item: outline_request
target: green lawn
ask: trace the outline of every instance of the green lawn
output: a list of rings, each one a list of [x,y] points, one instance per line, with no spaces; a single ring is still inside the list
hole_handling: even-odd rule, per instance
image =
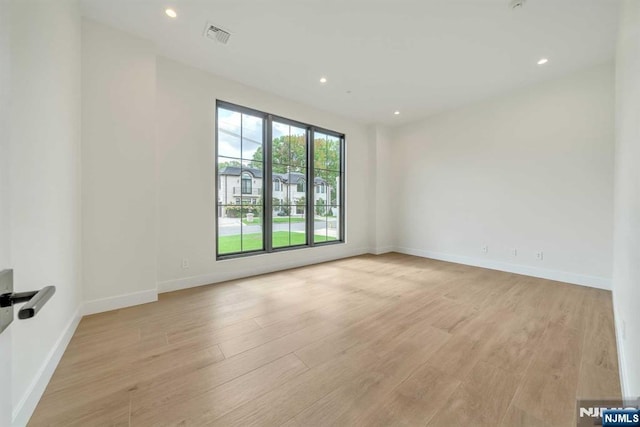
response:
[[[263,249],[262,244],[262,233],[251,233],[253,234],[222,236],[218,238],[218,254],[224,254],[235,253],[237,252]],[[301,245],[306,243],[306,234],[294,232],[290,233],[286,231],[273,232],[273,247],[275,248],[296,245]],[[336,240],[334,237],[321,235],[314,235],[314,242],[322,242]]]
[[[307,220],[303,217],[291,217],[286,216],[282,217],[273,217],[273,223],[301,223]],[[245,217],[242,221],[244,225],[259,225],[262,223],[262,219],[259,217],[254,217],[254,221],[248,221]]]

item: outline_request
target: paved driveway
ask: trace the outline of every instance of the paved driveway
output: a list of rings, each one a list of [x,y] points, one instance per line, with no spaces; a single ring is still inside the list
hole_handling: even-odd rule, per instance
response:
[[[222,236],[237,235],[241,233],[241,225],[243,234],[262,233],[262,225],[242,225],[240,219],[236,218],[218,218],[219,222],[219,235]],[[277,223],[273,224],[273,231],[289,231],[289,226],[291,226],[291,232],[304,232],[306,224],[301,222],[291,223],[292,224],[282,223]],[[316,219],[314,226],[315,230],[320,234],[324,234],[324,231],[327,227],[327,221]],[[332,229],[335,229],[336,223],[336,218],[329,218],[329,223]]]

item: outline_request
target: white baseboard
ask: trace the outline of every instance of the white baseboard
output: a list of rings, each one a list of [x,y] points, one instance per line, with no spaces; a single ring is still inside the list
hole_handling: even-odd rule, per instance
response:
[[[82,314],[87,315],[99,313],[118,309],[138,305],[158,301],[158,293],[156,289],[150,289],[133,293],[83,302],[82,310]]]
[[[392,246],[386,246],[384,247],[380,247],[372,248],[369,252],[375,255],[379,255],[395,251],[395,248]]]
[[[607,278],[579,274],[546,269],[491,260],[474,258],[465,256],[448,254],[411,248],[400,247],[396,247],[395,251],[400,253],[456,263],[502,271],[563,282],[607,290],[611,290],[611,279]]]
[[[238,269],[226,271],[159,282],[157,285],[159,293],[168,292],[232,280],[268,273],[306,266],[364,254],[370,253],[369,248],[358,248],[344,251],[333,251],[300,260],[277,263],[261,262],[259,257],[263,256],[267,257],[272,254],[259,255],[251,258],[255,261],[255,266],[250,268],[244,266]],[[221,261],[227,263],[247,261],[243,258]],[[331,245],[326,248],[334,248],[338,245]]]
[[[16,427],[27,425],[58,364],[64,353],[82,317],[80,306],[73,315],[45,359],[25,393],[13,410],[12,419],[12,425]]]
[[[627,379],[628,372],[627,368],[624,344],[623,342],[622,323],[620,319],[619,312],[616,307],[616,299],[614,294],[613,302],[614,320],[618,359],[619,373],[622,395],[624,397],[632,397]]]

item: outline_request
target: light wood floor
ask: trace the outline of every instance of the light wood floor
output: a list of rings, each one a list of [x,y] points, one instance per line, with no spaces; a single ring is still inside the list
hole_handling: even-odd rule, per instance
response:
[[[620,397],[616,349],[610,292],[397,254],[364,256],[162,295],[157,302],[83,318],[29,425],[92,426],[210,425],[229,426],[399,425],[420,426],[574,425],[576,397]]]

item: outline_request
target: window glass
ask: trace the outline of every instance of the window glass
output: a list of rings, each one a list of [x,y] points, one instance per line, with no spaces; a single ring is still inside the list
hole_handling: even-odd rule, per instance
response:
[[[305,208],[307,195],[305,185],[307,170],[307,129],[274,120],[272,124],[273,134],[271,140],[271,160],[274,179],[282,179],[284,189],[273,194],[272,244],[273,248],[280,248],[307,244],[307,225]]]
[[[264,148],[263,134],[264,118],[256,115],[247,114],[225,108],[219,107],[217,111],[217,154],[218,206],[217,253],[221,255],[264,250],[262,225],[264,214],[262,193],[264,172],[264,163],[261,155]]]

